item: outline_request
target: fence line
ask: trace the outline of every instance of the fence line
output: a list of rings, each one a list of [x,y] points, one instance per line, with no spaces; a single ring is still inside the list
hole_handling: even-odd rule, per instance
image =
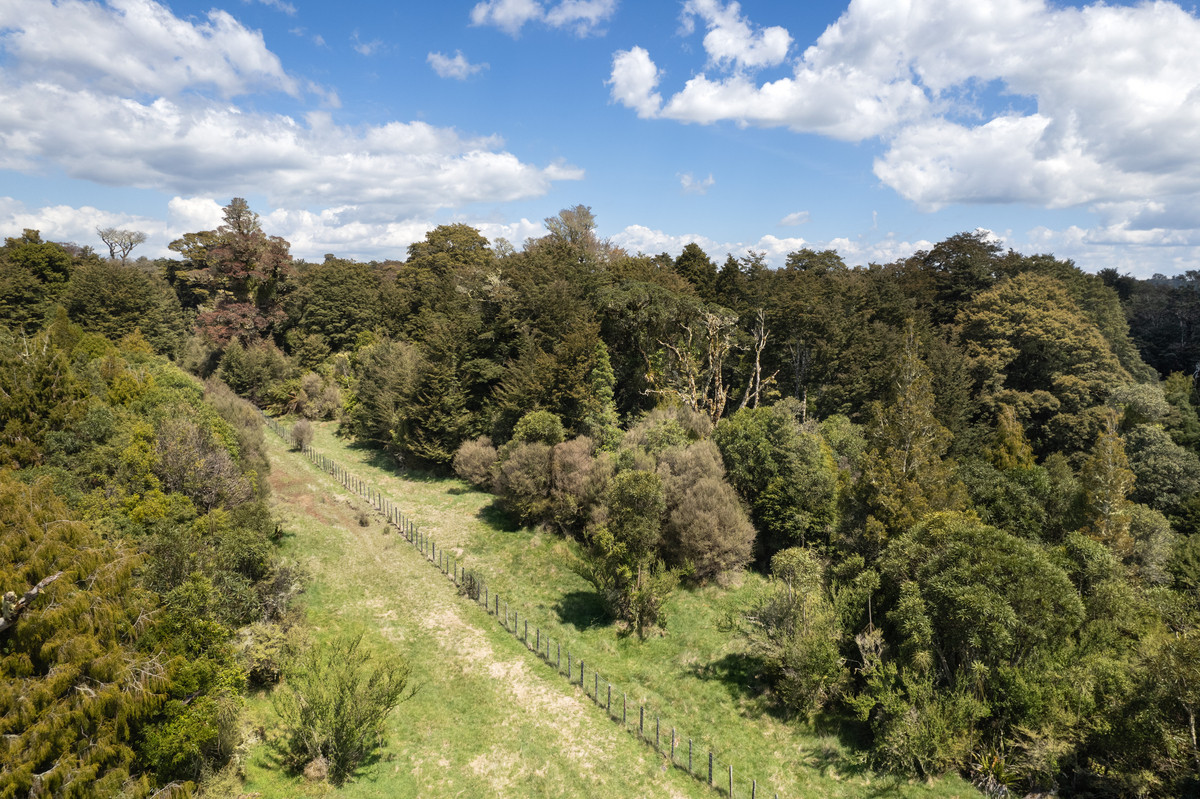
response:
[[[693,753],[703,754],[703,750],[694,750],[694,739],[687,738],[688,749],[686,764],[677,749],[684,739],[674,726],[670,727],[669,747],[662,740],[662,716],[639,702],[637,726],[632,728],[627,722],[628,694],[623,690],[619,716],[614,712],[612,704],[613,686],[594,668],[588,671],[584,657],[576,658],[561,638],[555,639],[535,623],[532,645],[530,639],[530,623],[528,617],[518,620],[518,608],[514,607],[510,620],[508,601],[504,600],[501,614],[501,595],[491,590],[481,575],[463,568],[454,555],[449,555],[390,499],[332,459],[306,444],[299,450],[313,463],[354,494],[364,499],[420,553],[467,597],[477,604],[546,664],[554,666],[556,672],[581,689],[586,697],[606,712],[608,718],[669,759],[670,764],[722,794],[758,799],[757,780],[741,778],[740,784],[736,783],[732,762],[721,763],[717,752],[708,748],[706,765],[702,759],[700,770],[693,768]],[[296,444],[291,430],[275,419],[262,414],[266,426],[287,443]],[[648,709],[654,720],[654,736],[650,738],[646,723]],[[551,657],[550,644],[555,641],[555,656]],[[562,658],[565,651],[567,668],[564,674]],[[585,676],[592,676],[591,685],[585,680]],[[602,699],[601,683],[606,687]]]

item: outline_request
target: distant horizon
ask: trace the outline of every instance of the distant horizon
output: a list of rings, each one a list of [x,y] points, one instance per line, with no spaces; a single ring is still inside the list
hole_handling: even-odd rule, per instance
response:
[[[1143,278],[1200,268],[1200,17],[1177,4],[985,2],[959,6],[922,0],[902,6],[874,0],[795,5],[773,1],[632,4],[611,0],[471,0],[428,7],[372,3],[350,6],[283,0],[160,3],[153,0],[13,0],[0,9],[0,237],[38,228],[46,239],[98,247],[97,226],[141,230],[148,239],[134,256],[171,257],[167,244],[184,233],[215,228],[230,197],[245,196],[269,233],[289,240],[296,258],[320,262],[326,253],[360,261],[402,259],[408,245],[439,224],[462,222],[515,245],[546,233],[541,220],[580,203],[593,209],[599,235],[633,253],[673,255],[693,241],[717,261],[761,251],[775,268],[798,249],[835,250],[850,265],[895,262],[960,232],[989,231],[1008,249],[1070,260],[1091,273],[1106,268]]]

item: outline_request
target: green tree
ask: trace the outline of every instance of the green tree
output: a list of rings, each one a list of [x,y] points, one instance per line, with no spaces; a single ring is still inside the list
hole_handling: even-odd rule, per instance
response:
[[[815,429],[801,425],[794,416],[795,402],[790,400],[767,408],[743,408],[719,422],[714,434],[714,441],[720,449],[730,482],[750,507],[755,525],[760,532],[759,555],[767,559],[779,550],[792,546],[827,543],[837,521],[838,477],[834,453]]]
[[[694,289],[699,297],[706,302],[715,301],[717,274],[717,268],[708,256],[694,241],[684,246],[680,254],[675,260],[673,265],[676,272],[687,280]]]
[[[888,404],[874,404],[871,411],[872,421],[868,429],[869,448],[864,458],[863,472],[858,488],[866,542],[874,546],[907,529],[931,512],[958,509],[963,505],[962,487],[955,478],[952,465],[942,459],[951,442],[951,435],[937,420],[934,414],[935,399],[928,370],[920,357],[914,326],[909,324],[905,338],[905,345],[895,366],[889,387]]]
[[[306,335],[320,335],[336,353],[351,349],[361,334],[374,329],[381,323],[380,278],[368,265],[336,258],[328,254],[323,263],[309,268],[302,273],[296,303],[300,306],[298,326]]]
[[[114,342],[138,330],[158,353],[174,357],[180,352],[185,335],[185,325],[181,306],[173,290],[160,278],[149,275],[137,268],[114,260],[81,264],[73,273],[62,301],[71,319],[85,330],[100,333]]]
[[[1107,546],[1120,558],[1129,559],[1133,554],[1134,543],[1130,535],[1129,498],[1135,483],[1135,475],[1130,469],[1124,446],[1124,441],[1117,429],[1115,413],[1110,413],[1104,427],[1081,471],[1080,478],[1085,495],[1088,535]]]
[[[618,473],[612,480],[606,498],[607,524],[593,529],[589,535],[590,551],[578,566],[580,573],[601,591],[615,616],[630,624],[641,639],[652,627],[665,625],[664,604],[678,584],[678,574],[665,566],[658,554],[662,533],[662,518],[667,506],[661,480],[653,471],[628,470]]]
[[[825,709],[847,684],[849,673],[839,651],[842,636],[838,618],[828,588],[825,563],[810,549],[795,547],[777,552],[771,559],[771,583],[766,592],[743,617],[754,654],[763,659],[780,701],[788,711],[811,718]]]
[[[1046,275],[1022,273],[978,295],[958,314],[957,322],[984,404],[1009,404],[1026,429],[1033,448],[1040,456],[1055,451],[1081,452],[1094,437],[1104,414],[1103,406],[1113,387],[1132,381],[1100,330],[1089,320],[1059,281]]]

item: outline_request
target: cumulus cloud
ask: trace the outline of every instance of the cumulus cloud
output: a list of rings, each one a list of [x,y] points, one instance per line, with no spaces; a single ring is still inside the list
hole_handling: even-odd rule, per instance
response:
[[[783,63],[792,41],[786,32],[754,28],[736,4],[710,0],[689,0],[684,7],[685,34],[702,20],[709,71],[695,74],[664,102],[658,94],[661,75],[650,54],[640,48],[614,53],[610,82],[613,99],[640,115],[696,123],[731,121],[741,125],[774,126],[851,141],[879,138],[885,148],[874,164],[879,180],[921,207],[932,210],[951,203],[1025,203],[1055,208],[1157,199],[1165,204],[1164,217],[1187,206],[1200,191],[1200,61],[1193,56],[1200,33],[1199,18],[1171,2],[1065,7],[1042,0],[982,0],[969,4],[921,0],[852,0],[844,14],[791,64],[789,76],[762,80],[754,72]],[[998,96],[1012,100],[1005,109],[979,99]]]
[[[138,96],[155,95],[174,96],[185,90],[210,89],[227,98],[263,89],[298,94],[297,82],[285,73],[278,58],[266,48],[261,32],[247,29],[227,13],[216,9],[209,11],[203,23],[176,18],[165,6],[151,0],[111,0],[106,4],[76,0],[61,0],[55,3],[0,3],[0,48],[10,56],[4,66],[9,80],[34,79],[73,89],[89,86],[104,91]]]
[[[454,56],[450,57],[440,52],[430,52],[427,57],[427,61],[440,77],[464,80],[470,76],[488,68],[488,63],[471,64],[464,56],[461,50],[457,50]]]
[[[39,230],[44,240],[75,243],[96,248],[101,247],[101,242],[96,232],[97,228],[108,227],[138,230],[148,234],[147,244],[135,254],[153,256],[167,254],[166,245],[169,240],[167,226],[160,220],[127,213],[115,213],[89,206],[75,207],[61,204],[29,209],[22,201],[9,197],[0,197],[0,233],[5,237],[18,235],[25,229]]]
[[[678,256],[687,244],[695,243],[719,264],[727,254],[742,258],[752,251],[763,254],[768,265],[777,268],[785,263],[787,254],[812,245],[801,237],[778,237],[768,234],[752,242],[721,242],[699,234],[673,234],[639,225],[630,225],[611,237],[612,242],[629,252],[638,252],[650,254],[666,253],[674,257]]]
[[[600,32],[601,27],[616,11],[617,0],[563,0],[545,14],[545,22],[552,27],[571,29],[579,37]]]
[[[432,212],[476,202],[503,202],[540,195],[555,181],[580,178],[583,171],[561,161],[542,168],[520,161],[498,137],[469,135],[417,121],[351,127],[338,124],[328,112],[312,112],[301,118],[239,106],[228,98],[248,91],[294,86],[256,32],[247,31],[222,13],[212,12],[207,23],[178,20],[164,7],[140,0],[115,0],[108,6],[65,0],[58,5],[30,4],[30,15],[17,18],[0,5],[0,43],[8,57],[0,74],[0,168],[36,172],[52,165],[69,177],[110,185],[152,189],[185,197],[262,194],[277,207],[351,206],[386,218]],[[71,43],[89,25],[105,31],[95,45],[67,48],[55,40],[55,53],[44,50],[56,34]],[[83,62],[85,52],[111,50],[108,33],[121,42],[123,53],[109,62]],[[181,54],[155,65],[156,39],[168,37]],[[84,17],[83,23],[59,13],[74,8]]]
[[[685,194],[705,195],[710,187],[714,185],[715,181],[711,173],[705,179],[697,180],[691,172],[678,174],[682,191]]]
[[[475,5],[470,12],[470,19],[473,25],[496,27],[516,38],[524,25],[530,22],[539,22],[554,28],[568,28],[580,37],[599,32],[601,26],[615,13],[617,2],[613,0],[563,0],[548,8],[535,0],[484,0]]]
[[[808,211],[799,211],[787,215],[780,220],[779,226],[797,226],[802,225],[808,222],[810,215]]]
[[[792,37],[783,27],[775,26],[755,31],[747,19],[742,16],[739,4],[733,1],[724,6],[719,0],[688,0],[683,7],[682,19],[685,33],[692,32],[697,17],[704,23],[708,31],[702,43],[712,63],[719,65],[729,64],[736,67],[757,68],[775,66],[783,62],[792,43]]]
[[[645,49],[637,46],[628,51],[619,51],[614,55],[612,71],[608,83],[611,87],[611,97],[614,102],[620,103],[636,111],[640,117],[652,117],[656,115],[662,103],[661,95],[654,91],[660,81],[660,72]]]

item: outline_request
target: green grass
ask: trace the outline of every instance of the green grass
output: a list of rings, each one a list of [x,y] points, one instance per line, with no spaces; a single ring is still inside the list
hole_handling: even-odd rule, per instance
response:
[[[586,690],[593,693],[593,669],[599,669],[601,699],[612,682],[615,722],[578,687],[569,685],[553,664],[539,659],[484,609],[457,595],[453,585],[397,534],[383,534],[380,518],[360,528],[354,511],[367,505],[269,434],[275,496],[290,533],[284,555],[302,562],[314,578],[305,598],[316,638],[342,630],[364,630],[381,653],[398,651],[411,659],[421,692],[393,715],[390,746],[359,778],[335,793],[340,796],[717,796],[711,789],[668,765],[668,756],[637,740],[638,706],[647,706],[647,735],[654,739],[653,715],[658,713],[664,752],[673,726],[679,730],[678,761],[687,762],[687,737],[693,739],[696,772],[707,772],[707,751],[716,754],[716,784],[727,785],[726,765],[733,764],[736,796],[750,796],[750,778],[758,779],[758,796],[975,796],[974,788],[957,778],[914,784],[873,774],[834,729],[822,730],[775,716],[756,682],[754,664],[725,622],[761,585],[761,577],[748,574],[737,587],[682,590],[670,601],[666,634],[643,641],[619,634],[589,585],[568,568],[572,544],[551,533],[511,527],[492,505],[492,496],[468,489],[465,484],[392,468],[384,456],[336,438],[331,425],[319,425],[313,446],[385,494],[445,550],[485,577],[491,592],[530,625],[531,646],[536,628],[561,647],[564,672],[568,653],[587,662]],[[252,749],[246,763],[245,790],[264,796],[320,795],[333,789],[283,775],[265,742]],[[261,696],[251,704],[256,723],[270,730],[270,702]],[[622,690],[628,694],[628,731],[619,724]]]

